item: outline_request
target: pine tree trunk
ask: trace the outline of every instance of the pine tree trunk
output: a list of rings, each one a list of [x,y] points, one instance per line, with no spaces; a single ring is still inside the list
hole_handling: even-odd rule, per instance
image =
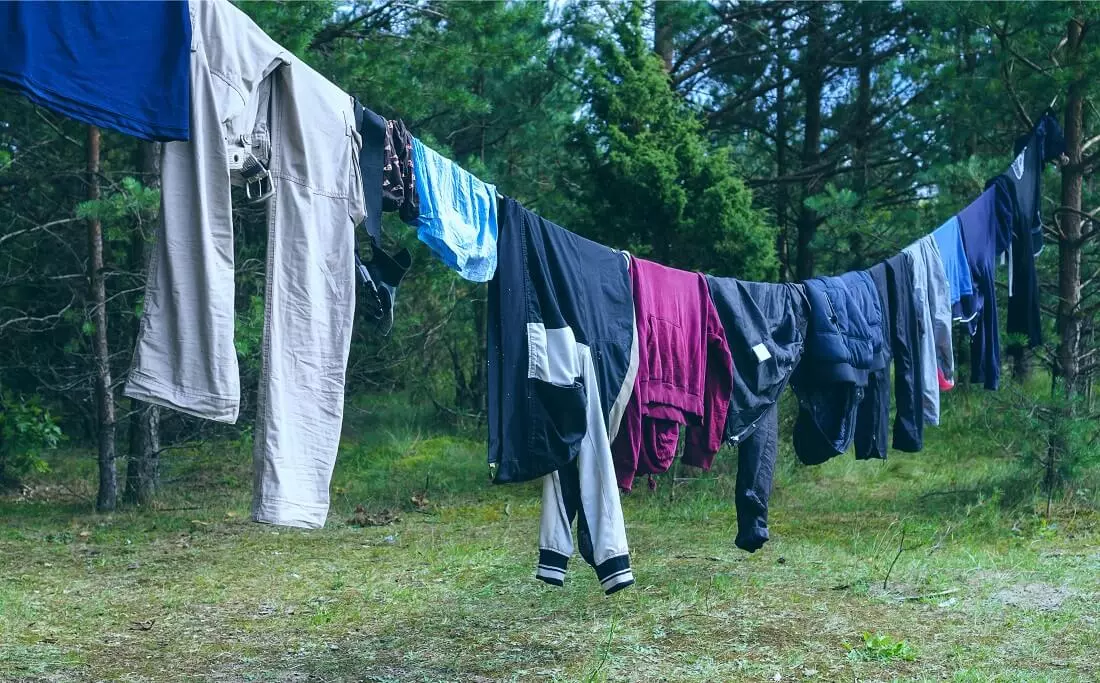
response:
[[[1068,22],[1065,46],[1067,66],[1074,70],[1074,77],[1068,88],[1064,126],[1065,153],[1069,160],[1062,170],[1061,206],[1067,210],[1059,212],[1059,302],[1056,326],[1060,336],[1056,359],[1065,394],[1048,427],[1045,485],[1047,496],[1047,518],[1051,511],[1051,502],[1057,482],[1058,463],[1073,460],[1072,446],[1066,430],[1075,418],[1075,403],[1071,400],[1079,391],[1080,346],[1082,325],[1080,313],[1082,229],[1081,213],[1084,170],[1082,165],[1083,145],[1083,107],[1085,99],[1085,85],[1079,65],[1079,56],[1083,35],[1082,25],[1076,18]],[[1056,387],[1052,383],[1052,396]]]
[[[159,435],[160,415],[158,406],[131,399],[130,403],[131,413],[129,435],[129,454],[127,465],[125,490],[123,496],[125,503],[147,506],[154,498],[159,478],[159,456],[160,444]],[[152,142],[141,142],[142,184],[154,188],[160,185],[159,166],[160,144]],[[131,272],[146,272],[146,245],[143,232],[139,229],[134,229],[131,234],[130,265]],[[140,326],[140,319],[135,316],[132,327],[132,346],[136,346],[136,341]]]
[[[487,301],[484,287],[478,287],[475,291],[474,299],[472,303],[473,311],[475,336],[474,359],[475,364],[472,370],[471,385],[471,409],[479,413],[487,409]]]
[[[808,8],[807,44],[801,67],[801,83],[805,98],[805,127],[802,156],[802,169],[809,169],[818,163],[820,156],[820,143],[822,128],[822,95],[825,65],[823,60],[824,44],[824,8],[822,3],[811,3]],[[796,275],[799,280],[812,278],[814,271],[814,255],[812,251],[812,244],[819,222],[818,214],[803,203],[799,211],[796,261]],[[803,182],[803,200],[819,192],[821,182],[814,176]]]
[[[860,22],[856,109],[853,122],[853,162],[855,169],[853,180],[853,188],[861,204],[866,204],[869,184],[869,145],[872,121],[872,74],[874,63],[873,23],[871,14],[872,8],[869,3],[861,3],[858,8]],[[867,266],[864,255],[865,248],[863,226],[857,225],[852,227],[847,237],[850,257],[848,264],[849,270],[861,270]]]
[[[871,13],[872,6],[862,2],[859,6],[860,23],[859,58],[857,73],[857,96],[853,138],[854,188],[861,200],[865,200],[868,184],[868,163],[869,151],[868,146],[872,121],[871,105],[872,101],[872,73],[874,61],[873,25]]]
[[[972,78],[977,71],[978,57],[976,50],[971,45],[972,31],[969,25],[964,25],[960,30],[960,44],[959,49],[963,56],[960,72],[966,78]],[[978,150],[978,131],[976,127],[971,127],[966,139],[963,157],[955,157],[955,161],[968,159],[976,154]],[[971,98],[970,92],[966,92],[964,96],[968,104]]]
[[[159,480],[159,453],[160,447],[159,436],[160,414],[158,406],[146,404],[131,399],[131,407],[134,412],[130,419],[130,451],[127,466],[124,500],[129,504],[148,505],[153,501]]]
[[[664,1],[658,0],[653,4],[654,22],[654,52],[661,58],[665,71],[671,75],[673,55],[672,26],[669,24]]]
[[[1007,356],[1011,359],[1012,377],[1016,382],[1023,382],[1027,380],[1030,375],[1031,364],[1029,362],[1026,349],[1023,344],[1015,343],[1010,343],[1007,349]]]
[[[776,121],[776,177],[782,178],[788,173],[787,146],[788,127],[786,87],[785,80],[787,73],[785,58],[785,46],[780,45],[777,51],[777,86],[775,111]],[[776,238],[776,250],[779,263],[779,282],[785,282],[790,279],[790,258],[788,250],[788,214],[789,196],[787,184],[782,182],[776,187],[775,202],[775,211],[778,230]],[[775,20],[774,36],[780,41],[785,32],[782,16]]]
[[[1059,368],[1067,398],[1073,396],[1080,388],[1078,384],[1081,332],[1081,322],[1079,306],[1081,300],[1082,198],[1083,175],[1082,160],[1082,131],[1085,84],[1078,78],[1070,83],[1065,112],[1065,152],[1070,161],[1062,169],[1061,205],[1069,211],[1060,212],[1059,265],[1059,299],[1057,326],[1060,337],[1058,352]],[[1066,50],[1072,63],[1076,61],[1083,35],[1081,23],[1074,18],[1068,25]]]
[[[97,511],[110,511],[116,508],[118,496],[116,464],[116,415],[109,361],[109,350],[107,332],[106,290],[104,272],[104,247],[102,225],[98,219],[89,219],[88,224],[89,256],[88,270],[89,295],[92,305],[90,316],[94,330],[93,345],[95,392],[98,415],[98,450],[99,484],[96,506]],[[87,200],[99,199],[98,177],[100,152],[100,130],[94,126],[89,126],[87,137]]]

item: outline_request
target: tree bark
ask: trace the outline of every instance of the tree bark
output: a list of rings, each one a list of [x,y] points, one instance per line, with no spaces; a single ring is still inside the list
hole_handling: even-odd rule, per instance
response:
[[[159,482],[160,420],[159,406],[130,399],[131,413],[129,435],[129,454],[127,465],[124,501],[130,504],[147,505],[152,502]],[[160,187],[159,168],[160,143],[141,142],[142,183],[147,187]],[[140,229],[134,229],[131,236],[130,265],[131,272],[145,272],[146,250],[145,236]],[[132,347],[136,344],[141,320],[135,315],[132,326]]]
[[[96,506],[97,511],[110,511],[116,509],[118,494],[116,463],[116,415],[109,360],[109,350],[107,332],[106,290],[104,272],[104,247],[102,225],[98,219],[89,219],[88,225],[89,261],[88,266],[89,298],[92,303],[90,316],[93,327],[93,356],[95,393],[98,415],[98,450],[99,484]],[[100,130],[94,126],[89,126],[87,134],[87,200],[94,201],[100,197],[98,180],[100,149]]]
[[[853,188],[861,204],[866,204],[869,184],[869,144],[872,121],[872,74],[874,63],[874,55],[872,6],[868,3],[860,3],[857,8],[859,22],[857,80],[857,93],[852,135],[853,145],[853,162],[855,169],[853,180]],[[864,255],[864,235],[861,231],[862,226],[854,226],[848,235],[850,259],[848,266],[852,270],[859,270],[865,268]]]
[[[963,56],[963,66],[961,70],[967,79],[971,79],[977,70],[977,53],[971,45],[972,32],[968,25],[960,29],[960,46]],[[976,154],[978,150],[978,128],[970,125],[965,145],[965,153],[962,159],[968,159]],[[968,101],[970,97],[968,92],[965,96]]]
[[[1061,206],[1069,210],[1060,213],[1059,262],[1059,304],[1056,324],[1060,337],[1058,352],[1059,368],[1067,398],[1079,391],[1078,383],[1081,331],[1081,320],[1079,306],[1081,300],[1082,192],[1084,170],[1081,165],[1083,140],[1082,132],[1085,85],[1078,71],[1068,90],[1064,120],[1065,152],[1070,162],[1062,167]],[[1066,50],[1071,64],[1075,64],[1082,40],[1082,25],[1076,18],[1068,23]]]
[[[805,126],[802,155],[802,168],[810,168],[816,165],[820,156],[820,144],[822,128],[822,95],[825,65],[823,61],[825,17],[823,3],[812,3],[808,6],[806,47],[801,66],[801,83],[805,98]],[[800,280],[812,278],[814,270],[814,255],[812,251],[812,244],[819,222],[818,214],[803,203],[800,208],[798,223],[796,276]],[[803,182],[803,200],[817,193],[820,188],[820,178],[812,177]]]
[[[668,21],[666,3],[660,0],[656,0],[653,5],[654,19],[654,52],[661,57],[666,73],[671,74],[673,63],[673,54],[672,27]]]
[[[134,412],[130,419],[130,450],[126,475],[125,502],[136,505],[148,505],[153,501],[159,482],[159,460],[160,442],[159,437],[160,415],[158,406],[145,404],[133,399],[130,403]]]
[[[788,173],[787,144],[788,129],[786,87],[785,79],[787,68],[785,58],[786,50],[783,44],[776,50],[777,62],[776,121],[776,177],[783,178]],[[788,282],[790,275],[790,259],[788,251],[788,213],[789,199],[788,188],[785,183],[781,183],[776,187],[775,208],[777,225],[776,250],[779,263],[779,282]],[[775,38],[780,42],[785,32],[782,15],[775,20]]]
[[[472,303],[473,311],[475,337],[474,356],[474,365],[471,375],[471,408],[479,413],[487,410],[487,300],[484,295],[486,288],[478,286],[475,290]]]
[[[1028,358],[1026,349],[1024,345],[1019,343],[1011,343],[1007,346],[1006,355],[1011,359],[1012,377],[1015,382],[1023,382],[1027,380],[1030,375],[1031,365]]]
[[[857,72],[857,97],[853,136],[853,162],[856,168],[853,180],[855,192],[863,199],[868,187],[868,144],[872,119],[871,111],[872,95],[872,72],[874,60],[872,9],[870,3],[861,3],[858,8],[860,22],[859,57]]]

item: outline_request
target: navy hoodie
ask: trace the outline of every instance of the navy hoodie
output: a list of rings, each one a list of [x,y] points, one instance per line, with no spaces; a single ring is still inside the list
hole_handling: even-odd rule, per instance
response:
[[[958,214],[965,253],[970,267],[974,285],[974,302],[979,314],[970,321],[972,366],[971,377],[974,383],[983,383],[989,391],[999,388],[1000,366],[1000,343],[995,286],[995,271],[996,257],[1007,248],[1010,238],[1007,230],[1011,228],[1014,205],[1010,192],[1002,182],[991,185],[974,201]]]
[[[1059,157],[1064,151],[1063,131],[1055,118],[1047,112],[1036,124],[1031,132],[1017,140],[1015,148],[1017,155],[1009,169],[990,181],[989,185],[997,185],[1005,196],[1010,198],[1013,210],[1005,215],[1011,224],[1001,228],[1011,236],[1008,314],[1006,327],[1008,332],[1026,335],[1030,348],[1042,344],[1039,290],[1035,261],[1043,245],[1041,214],[1041,176],[1046,163]]]

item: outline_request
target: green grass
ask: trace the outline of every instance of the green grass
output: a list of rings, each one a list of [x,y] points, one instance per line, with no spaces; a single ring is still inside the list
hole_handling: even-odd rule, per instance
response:
[[[533,579],[539,505],[538,486],[491,487],[479,436],[444,429],[393,401],[367,397],[350,406],[328,527],[315,532],[261,526],[248,522],[248,444],[219,443],[169,456],[160,509],[97,516],[89,511],[90,458],[67,458],[25,499],[0,501],[0,681],[621,681],[1094,681],[1100,679],[1100,529],[1095,488],[1058,498],[1054,520],[1043,520],[1006,444],[1025,435],[988,431],[997,419],[982,393],[945,396],[945,425],[928,431],[926,452],[868,464],[842,457],[815,469],[796,466],[786,438],[772,508],[772,541],[752,556],[735,549],[732,456],[722,453],[716,472],[695,476],[681,469],[659,478],[656,492],[642,487],[623,499],[638,585],[609,598],[602,595],[593,572],[575,557],[564,589],[547,587]],[[369,514],[395,513],[400,521],[376,528],[346,524],[358,504]]]

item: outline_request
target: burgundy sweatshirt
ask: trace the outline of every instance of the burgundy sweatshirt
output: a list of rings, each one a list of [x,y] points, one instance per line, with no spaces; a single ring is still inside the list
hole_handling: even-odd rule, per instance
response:
[[[732,361],[720,319],[710,297],[705,277],[701,274],[672,269],[643,259],[632,258],[630,268],[638,333],[639,366],[634,388],[612,449],[618,484],[625,491],[631,490],[635,475],[659,474],[668,470],[675,455],[681,424],[689,427],[682,460],[686,463],[708,470],[721,444],[732,388]]]

